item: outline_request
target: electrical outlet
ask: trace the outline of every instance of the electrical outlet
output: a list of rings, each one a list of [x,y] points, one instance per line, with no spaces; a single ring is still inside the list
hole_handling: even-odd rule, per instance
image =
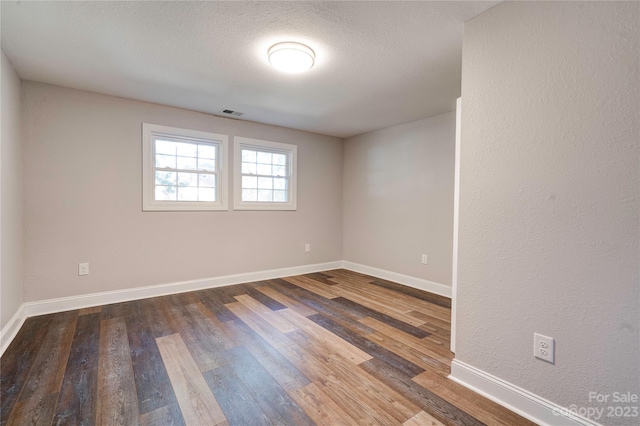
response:
[[[88,275],[89,273],[89,263],[79,263],[78,266],[78,274],[79,276]]]
[[[426,265],[427,263],[428,265],[428,255],[426,254],[422,254],[421,261],[421,263]]]
[[[306,245],[305,243],[305,252],[310,252],[311,250],[311,246],[308,242]]]
[[[536,333],[534,333],[534,355],[535,357],[553,364],[555,361],[555,342],[553,338],[549,337]]]

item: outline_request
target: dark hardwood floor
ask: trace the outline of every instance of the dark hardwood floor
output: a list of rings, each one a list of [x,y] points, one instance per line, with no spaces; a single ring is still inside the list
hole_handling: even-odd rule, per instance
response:
[[[342,269],[325,272],[173,295],[29,318],[1,359],[1,424],[110,425],[335,425],[527,425],[532,423],[447,379],[453,354],[449,353],[450,301],[442,297]]]

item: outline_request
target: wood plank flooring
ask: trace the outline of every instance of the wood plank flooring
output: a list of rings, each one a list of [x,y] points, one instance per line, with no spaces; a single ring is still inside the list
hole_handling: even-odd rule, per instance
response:
[[[450,371],[450,301],[442,297],[350,271],[336,270],[135,301],[29,318],[0,360],[0,425],[322,425],[528,425],[532,423],[446,378]]]

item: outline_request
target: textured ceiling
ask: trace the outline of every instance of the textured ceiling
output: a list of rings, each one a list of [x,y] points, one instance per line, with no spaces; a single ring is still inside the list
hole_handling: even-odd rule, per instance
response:
[[[2,48],[22,79],[42,82],[191,109],[220,115],[222,108],[244,112],[243,119],[300,129],[335,136],[346,137],[452,110],[460,90],[461,60],[463,23],[497,3],[491,2],[25,2],[3,1],[1,5]],[[278,73],[267,64],[266,51],[273,43],[292,40],[306,43],[316,51],[316,65],[308,73],[293,75]]]

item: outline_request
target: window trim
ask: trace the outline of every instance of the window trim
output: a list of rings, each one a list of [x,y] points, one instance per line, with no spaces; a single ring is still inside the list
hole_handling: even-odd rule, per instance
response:
[[[228,135],[172,127],[147,123],[142,123],[143,138],[142,151],[143,165],[143,211],[221,211],[228,210]],[[155,175],[153,141],[153,136],[162,135],[169,137],[198,140],[218,144],[218,149],[216,161],[217,173],[217,198],[216,202],[208,201],[155,201]]]
[[[297,210],[297,145],[276,142],[244,137],[234,136],[234,210],[248,210],[293,211]],[[289,159],[288,176],[288,202],[246,202],[242,201],[242,156],[241,152],[243,147],[272,152],[286,153]]]

